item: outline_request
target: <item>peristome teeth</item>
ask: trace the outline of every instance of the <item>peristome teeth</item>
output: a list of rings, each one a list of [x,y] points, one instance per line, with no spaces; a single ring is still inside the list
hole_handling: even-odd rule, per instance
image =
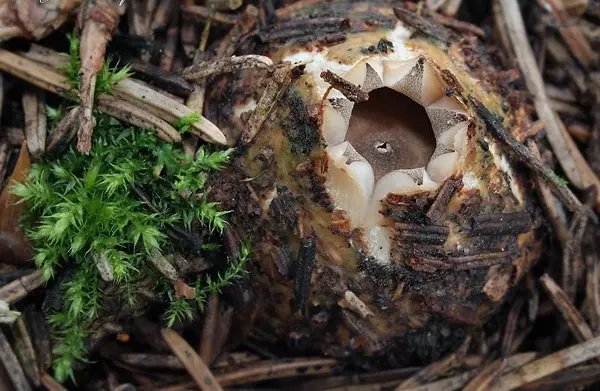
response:
[[[436,182],[440,183],[447,179],[455,170],[456,164],[458,160],[458,152],[453,151],[451,152],[443,153],[431,159],[427,167],[427,171],[431,179]]]
[[[456,98],[450,97],[444,97],[433,104],[426,107],[426,111],[429,117],[432,128],[437,138],[445,132],[460,123],[468,120],[466,113]]]
[[[347,141],[335,146],[326,149],[330,157],[330,163],[327,176],[326,187],[337,208],[344,210],[351,221],[353,227],[358,226],[362,222],[366,208],[372,192],[374,184],[374,173],[370,164],[356,152]],[[349,164],[345,163],[350,159],[357,159]]]
[[[423,88],[422,84],[423,74],[423,59],[418,59],[404,77],[394,84],[387,84],[389,87],[398,92],[405,95],[417,103],[423,105]]]
[[[400,194],[409,193],[418,189],[419,187],[410,175],[400,170],[397,170],[389,173],[380,178],[375,187],[372,198],[374,201],[378,202],[385,198],[389,193]]]
[[[330,159],[334,160],[335,164],[340,166],[346,163],[348,158],[345,154],[346,150],[347,150],[349,145],[350,145],[348,141],[344,141],[338,144],[330,144],[326,149]]]
[[[454,145],[454,149],[460,154],[463,154],[466,148],[467,142],[467,135],[469,124],[469,122],[465,122],[465,123],[458,124],[461,125],[458,129],[456,133]]]
[[[462,145],[461,141],[464,141],[464,137],[466,135],[466,131],[468,127],[469,121],[463,121],[453,126],[438,136],[437,142],[442,144],[447,147],[448,147],[457,151],[462,151]],[[460,135],[462,138],[457,145],[457,138],[459,133],[464,133],[464,136]]]
[[[359,62],[343,76],[344,79],[360,87],[364,90],[368,92],[372,90],[383,86],[382,78],[383,76],[383,67],[381,59],[377,58],[363,59]]]
[[[336,145],[341,143],[344,141],[348,127],[348,123],[340,111],[333,107],[329,101],[324,102],[323,114],[322,131],[325,142],[329,145]]]
[[[370,197],[373,191],[375,181],[374,176],[374,172],[371,166],[368,162],[364,161],[357,161],[350,163],[347,167],[348,174],[354,178],[361,186],[366,196]]]
[[[445,91],[443,86],[440,80],[437,72],[433,68],[427,60],[424,64],[423,77],[423,89],[422,93],[423,101],[423,106],[428,106],[433,103],[438,101],[445,95]]]
[[[411,70],[416,64],[418,60],[417,58],[409,60],[383,60],[383,81],[386,86],[393,86],[402,80]]]

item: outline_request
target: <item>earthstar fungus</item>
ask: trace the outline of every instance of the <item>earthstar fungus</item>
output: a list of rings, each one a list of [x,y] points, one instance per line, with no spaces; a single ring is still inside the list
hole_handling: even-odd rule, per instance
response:
[[[489,132],[471,103],[473,97],[502,118],[514,135],[521,133],[522,109],[507,103],[491,74],[496,68],[473,39],[441,41],[428,37],[399,21],[386,5],[342,1],[325,8],[298,9],[293,16],[314,27],[302,37],[298,21],[286,32],[292,22],[280,21],[282,39],[275,40],[273,31],[252,52],[270,57],[281,73],[281,63],[289,63],[291,84],[269,110],[257,106],[271,76],[264,70],[246,70],[213,82],[228,87],[209,91],[206,116],[236,141],[250,115],[266,117],[258,133],[245,145],[228,174],[213,178],[213,197],[231,210],[232,227],[240,234],[254,236],[256,257],[249,279],[261,298],[258,324],[301,346],[303,341],[331,355],[393,356],[394,347],[402,346],[408,359],[430,360],[459,344],[468,327],[481,327],[539,256],[541,216],[533,201],[527,176]],[[345,40],[328,45],[319,31],[344,31]],[[339,16],[339,25],[333,30],[329,27]],[[354,96],[337,83],[354,90]],[[369,100],[359,98],[365,92]]]

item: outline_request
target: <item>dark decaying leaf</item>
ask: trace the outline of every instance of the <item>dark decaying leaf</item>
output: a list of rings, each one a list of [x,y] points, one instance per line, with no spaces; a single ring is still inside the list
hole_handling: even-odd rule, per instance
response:
[[[14,182],[23,182],[27,177],[31,164],[28,149],[24,143],[22,147],[13,173],[7,182],[8,185],[4,187],[0,196],[0,257],[3,262],[16,264],[25,263],[32,259],[33,253],[24,233],[19,224],[19,218],[26,206],[23,204],[17,204],[20,198],[10,193],[10,185]]]

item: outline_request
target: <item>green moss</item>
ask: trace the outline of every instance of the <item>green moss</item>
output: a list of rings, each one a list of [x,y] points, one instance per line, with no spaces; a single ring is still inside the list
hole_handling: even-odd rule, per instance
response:
[[[195,251],[213,251],[206,243],[213,234],[220,233],[226,224],[226,211],[220,211],[217,204],[207,201],[204,186],[208,173],[219,168],[227,162],[231,151],[209,151],[202,146],[193,160],[176,146],[161,141],[153,134],[122,123],[101,113],[96,113],[97,122],[92,151],[89,155],[82,155],[72,148],[59,159],[32,165],[27,182],[12,184],[12,192],[21,197],[28,207],[24,221],[30,239],[36,251],[35,264],[42,272],[44,280],[50,280],[66,266],[75,268],[74,278],[66,284],[63,311],[51,316],[56,341],[54,367],[56,377],[60,382],[73,375],[73,362],[85,358],[84,339],[90,325],[101,312],[103,295],[100,289],[102,274],[113,276],[110,284],[119,294],[123,303],[135,304],[137,289],[156,279],[163,280],[153,288],[157,296],[171,303],[166,315],[167,326],[191,317],[192,300],[184,304],[164,277],[158,275],[147,260],[150,253],[178,251],[182,244],[166,234],[171,228],[177,227],[190,233],[199,232],[205,245]],[[210,292],[216,292],[242,275],[248,250],[242,261],[230,263],[216,278],[199,276],[197,308]]]
[[[113,86],[121,80],[129,77],[133,74],[130,66],[119,67],[119,63],[110,57],[104,61],[101,69],[97,74],[96,79],[95,94],[98,95],[104,93],[112,93]],[[69,40],[69,45],[68,62],[59,69],[66,75],[72,89],[72,99],[76,101],[76,92],[79,87],[80,77],[81,61],[79,52],[80,42],[79,36],[74,33],[68,36]]]

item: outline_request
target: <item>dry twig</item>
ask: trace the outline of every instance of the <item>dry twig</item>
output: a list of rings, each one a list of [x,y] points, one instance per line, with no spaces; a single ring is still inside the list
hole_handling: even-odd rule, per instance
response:
[[[369,94],[358,86],[350,82],[335,74],[328,70],[327,70],[320,73],[321,78],[328,83],[334,88],[339,91],[347,98],[351,101],[357,103],[367,101],[369,97]]]
[[[241,137],[242,144],[247,145],[254,139],[269,116],[271,112],[276,105],[279,99],[287,89],[291,81],[290,70],[290,66],[282,66],[274,71],[272,78],[266,87],[252,115],[248,121]]]
[[[182,74],[183,78],[190,81],[197,81],[212,75],[235,72],[239,70],[251,68],[260,69],[270,69],[273,65],[273,61],[268,57],[257,55],[246,55],[242,56],[233,56],[229,58],[220,60],[199,62],[185,69]]]

